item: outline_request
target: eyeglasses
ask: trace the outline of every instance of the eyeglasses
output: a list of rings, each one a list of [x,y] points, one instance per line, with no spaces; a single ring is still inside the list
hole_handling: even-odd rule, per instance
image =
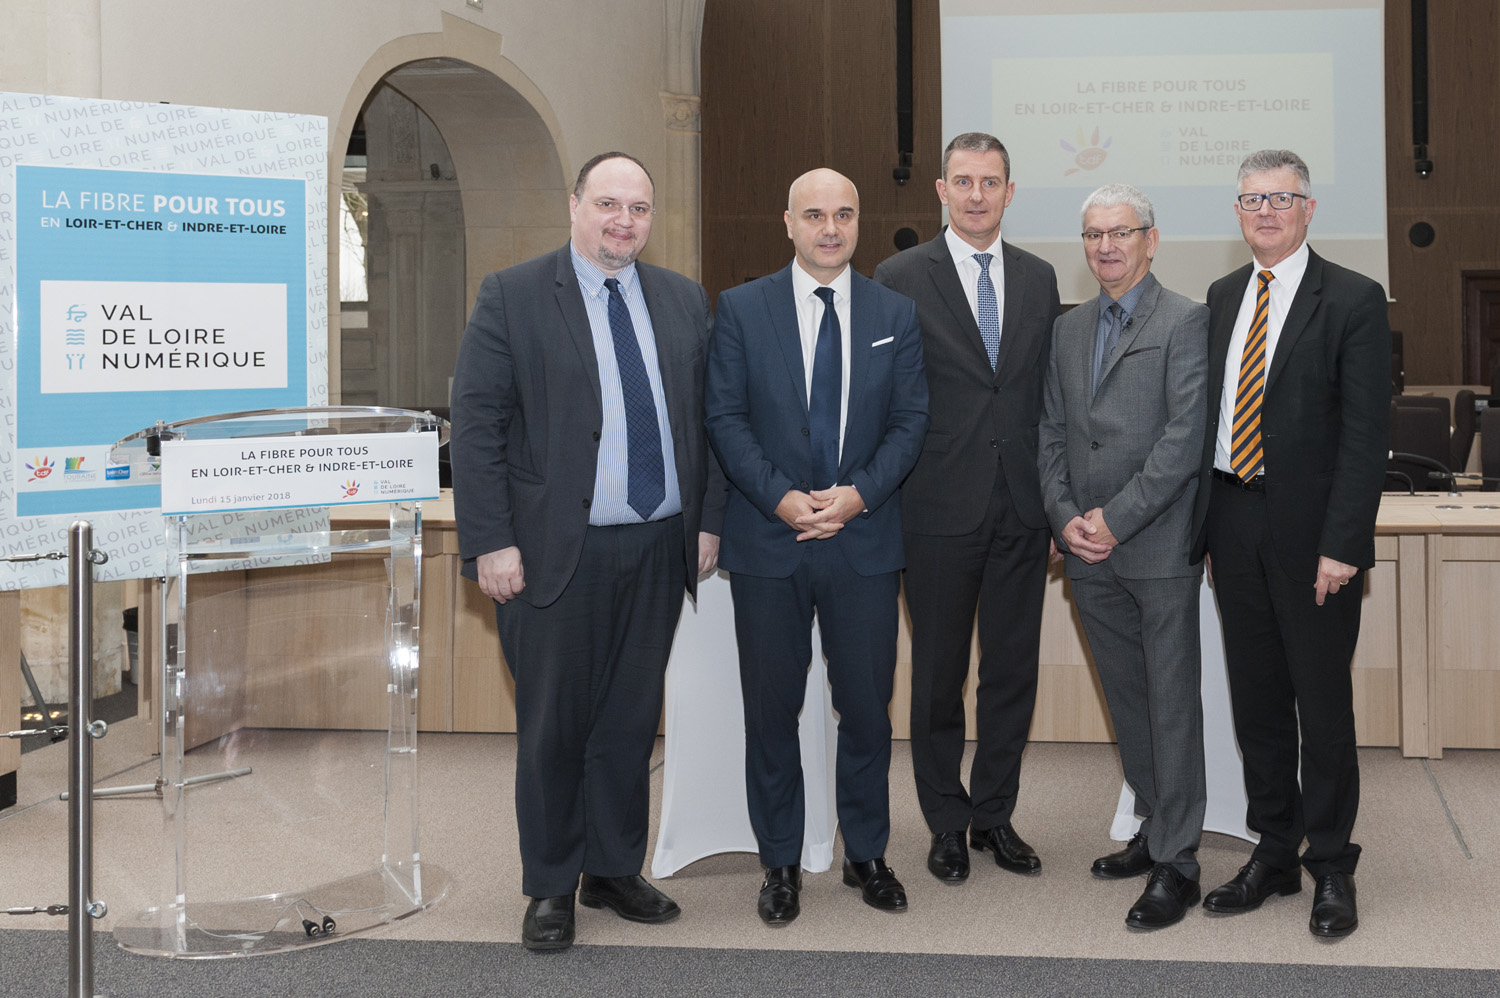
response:
[[[623,210],[627,211],[632,218],[639,219],[644,219],[656,214],[656,209],[649,205],[641,203],[629,205],[608,199],[596,200],[581,199],[594,206],[604,215],[614,215]]]
[[[1247,211],[1258,211],[1264,201],[1268,201],[1275,210],[1286,210],[1292,207],[1297,197],[1307,199],[1307,195],[1291,192],[1273,192],[1268,194],[1254,193],[1239,194],[1236,199],[1241,208]]]
[[[1147,231],[1151,226],[1141,226],[1132,228],[1122,228],[1106,231],[1097,231],[1093,230],[1085,231],[1081,235],[1086,245],[1096,245],[1107,235],[1113,242],[1122,242],[1130,240],[1135,233]]]

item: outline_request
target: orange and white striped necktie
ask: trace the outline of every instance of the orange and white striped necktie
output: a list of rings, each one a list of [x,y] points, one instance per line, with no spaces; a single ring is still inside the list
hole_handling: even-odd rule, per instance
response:
[[[1236,395],[1231,441],[1230,463],[1234,474],[1242,480],[1250,480],[1261,472],[1263,465],[1261,414],[1265,383],[1269,298],[1269,284],[1275,277],[1269,270],[1263,270],[1258,273],[1259,281],[1253,320],[1244,346]]]

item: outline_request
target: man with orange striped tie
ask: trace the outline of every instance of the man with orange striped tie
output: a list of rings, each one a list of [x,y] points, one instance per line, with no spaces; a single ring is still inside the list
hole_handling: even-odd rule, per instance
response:
[[[1315,207],[1306,163],[1288,150],[1265,150],[1249,155],[1240,166],[1235,212],[1255,261],[1212,284],[1207,296],[1210,315],[1209,410],[1195,519],[1195,554],[1207,554],[1223,627],[1229,685],[1248,798],[1248,826],[1261,836],[1248,864],[1203,900],[1210,913],[1235,914],[1255,910],[1269,897],[1300,892],[1302,867],[1316,880],[1309,930],[1319,937],[1347,936],[1358,924],[1353,875],[1361,849],[1350,841],[1360,798],[1350,668],[1359,626],[1363,585],[1358,573],[1374,566],[1374,530],[1388,446],[1390,336],[1384,290],[1370,279],[1324,260],[1305,244]]]

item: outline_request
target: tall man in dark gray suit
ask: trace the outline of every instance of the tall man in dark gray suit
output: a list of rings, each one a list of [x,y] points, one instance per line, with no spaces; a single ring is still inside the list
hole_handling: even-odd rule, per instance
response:
[[[641,878],[648,822],[649,762],[662,704],[664,673],[683,598],[716,563],[724,490],[708,484],[713,466],[703,429],[703,376],[709,327],[707,296],[699,285],[675,273],[638,262],[655,214],[653,182],[637,159],[608,152],[583,165],[570,198],[571,240],[566,247],[485,278],[460,349],[453,388],[451,451],[462,570],[496,601],[501,646],[515,682],[517,723],[516,804],[527,909],[521,939],[530,950],[565,949],[574,939],[574,891],[586,906],[611,908],[626,919],[651,923],[675,918],[679,907]]]
[[[1269,897],[1301,891],[1301,865],[1317,880],[1309,930],[1319,937],[1347,936],[1358,924],[1353,875],[1361,848],[1350,841],[1360,798],[1350,666],[1359,630],[1363,586],[1355,577],[1374,566],[1374,532],[1388,449],[1390,335],[1385,294],[1376,282],[1324,260],[1305,244],[1315,207],[1307,164],[1290,150],[1261,150],[1241,163],[1235,211],[1255,261],[1210,286],[1209,408],[1195,518],[1197,554],[1207,553],[1224,631],[1227,673],[1248,798],[1248,827],[1261,836],[1248,865],[1203,900],[1205,909],[1225,914],[1253,911]]]
[[[1040,871],[1040,858],[1013,828],[1021,759],[1035,706],[1041,620],[1050,542],[1037,473],[1037,428],[1052,325],[1061,311],[1053,267],[1001,240],[1001,219],[1014,194],[1008,152],[995,136],[964,132],[949,143],[936,189],[951,223],[935,240],[900,252],[877,267],[875,280],[917,301],[931,401],[931,424],[919,459],[904,487],[905,594],[912,625],[911,749],[919,802],[932,835],[927,867],[944,883],[960,883],[969,876],[968,845],[991,850],[1000,867],[1024,874]],[[960,775],[965,737],[963,688],[968,675],[977,607],[980,653],[977,698],[977,744],[967,790]]]
[[[1150,199],[1133,187],[1117,183],[1096,189],[1084,202],[1082,235],[1087,263],[1100,285],[1100,295],[1063,315],[1056,324],[1046,385],[1039,453],[1043,498],[1060,549],[1117,735],[1121,760],[1143,824],[1125,849],[1094,861],[1093,873],[1107,879],[1132,877],[1151,869],[1150,883],[1125,918],[1131,928],[1157,928],[1176,923],[1200,897],[1197,853],[1206,805],[1198,614],[1201,565],[1191,557],[1191,524],[1206,408],[1207,308],[1162,287],[1149,271],[1159,240]]]
[[[707,377],[706,404],[709,437],[732,487],[724,518],[722,565],[730,574],[745,712],[747,794],[751,821],[766,871],[756,909],[767,925],[782,926],[798,917],[805,796],[797,731],[811,657],[811,625],[816,611],[838,723],[835,799],[845,847],[842,878],[876,909],[901,912],[908,904],[903,886],[883,859],[889,835],[890,702],[895,667],[901,554],[901,484],[915,461],[927,424],[928,391],[923,377],[921,336],[912,303],[854,272],[849,264],[858,238],[858,195],[849,179],[824,168],[799,177],[790,189],[785,220],[796,254],[788,268],[720,294]]]

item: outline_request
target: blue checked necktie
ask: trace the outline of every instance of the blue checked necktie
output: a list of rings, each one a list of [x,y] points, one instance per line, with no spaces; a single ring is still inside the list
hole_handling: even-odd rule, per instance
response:
[[[978,264],[980,269],[977,293],[977,320],[992,371],[997,367],[1000,338],[1000,318],[996,293],[989,271],[989,266],[994,254],[984,253],[977,253],[972,256]]]
[[[839,453],[839,424],[842,384],[841,339],[840,324],[834,306],[833,288],[819,287],[813,292],[824,302],[825,308],[820,324],[815,348],[809,414],[809,424],[816,489],[828,488],[837,484]]]
[[[1243,480],[1250,480],[1260,473],[1263,465],[1261,414],[1266,372],[1266,351],[1268,326],[1269,286],[1274,277],[1271,271],[1263,270],[1259,272],[1259,284],[1252,323],[1245,342],[1236,394],[1232,431],[1230,461],[1233,473]]]
[[[608,278],[603,282],[609,292],[608,313],[621,384],[626,421],[628,449],[628,504],[644,520],[648,520],[665,499],[665,485],[662,443],[655,402],[631,318],[617,279]]]

